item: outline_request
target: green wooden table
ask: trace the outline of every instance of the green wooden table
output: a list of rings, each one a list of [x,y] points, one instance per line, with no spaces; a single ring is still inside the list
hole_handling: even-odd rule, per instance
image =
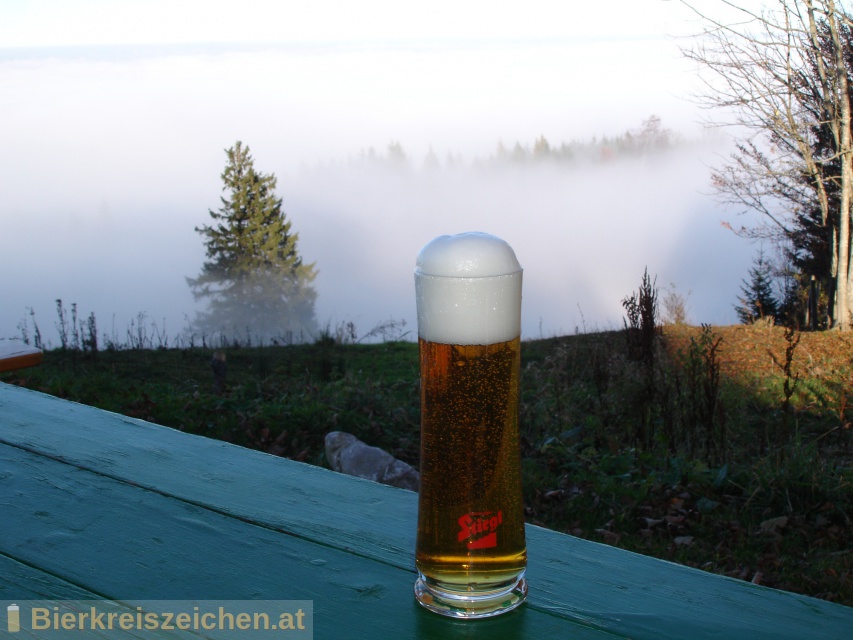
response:
[[[31,600],[312,600],[314,638],[528,638],[771,639],[853,638],[853,609],[694,570],[528,525],[530,601],[514,612],[487,620],[467,622],[442,618],[421,608],[412,597],[417,494],[354,478],[0,383],[0,601]]]

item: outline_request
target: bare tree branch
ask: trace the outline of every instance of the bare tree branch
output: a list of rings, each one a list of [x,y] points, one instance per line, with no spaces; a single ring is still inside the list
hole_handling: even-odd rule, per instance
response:
[[[733,125],[746,132],[726,162],[712,173],[713,186],[721,201],[760,213],[770,224],[740,231],[741,235],[792,239],[807,227],[810,233],[824,233],[835,293],[833,320],[838,328],[849,329],[853,299],[848,299],[848,288],[853,289],[850,270],[851,258],[850,219],[853,202],[853,138],[850,95],[853,40],[853,21],[836,0],[774,0],[757,12],[742,6],[735,0],[718,0],[716,8],[733,10],[737,18],[728,21],[712,16],[703,1],[701,11],[692,0],[682,0],[703,25],[690,47],[681,50],[684,56],[698,65],[701,89],[696,98],[699,105],[715,114],[716,124]]]

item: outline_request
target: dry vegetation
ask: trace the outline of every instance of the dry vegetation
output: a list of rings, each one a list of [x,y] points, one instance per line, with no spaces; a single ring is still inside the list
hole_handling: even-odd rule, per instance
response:
[[[714,333],[722,338],[719,353],[723,373],[732,379],[753,380],[758,377],[779,375],[784,365],[786,349],[788,345],[785,337],[786,329],[782,327],[758,323],[751,325],[738,325],[723,327],[714,327]],[[853,368],[853,334],[831,331],[827,332],[798,332],[799,342],[793,354],[794,369],[804,378],[824,378]],[[667,348],[671,353],[688,348],[691,337],[695,339],[700,334],[701,328],[684,325],[667,325],[664,330]]]

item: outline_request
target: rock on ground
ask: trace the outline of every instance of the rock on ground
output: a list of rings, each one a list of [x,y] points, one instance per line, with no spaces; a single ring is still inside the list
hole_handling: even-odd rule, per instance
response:
[[[366,444],[351,434],[343,432],[329,432],[325,438],[325,450],[327,459],[332,469],[339,472],[410,490],[417,491],[419,486],[419,474],[414,468],[383,450]]]

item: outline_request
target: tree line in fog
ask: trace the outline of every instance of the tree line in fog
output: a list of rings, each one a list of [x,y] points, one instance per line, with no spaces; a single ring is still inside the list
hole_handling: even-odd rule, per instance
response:
[[[419,163],[399,141],[391,141],[383,151],[371,146],[348,160],[348,165],[382,166],[399,169],[412,169],[421,168],[425,171],[463,167],[483,168],[542,164],[546,163],[565,164],[608,162],[627,157],[635,158],[672,150],[686,143],[684,138],[664,126],[660,117],[653,115],[642,122],[640,126],[614,136],[595,136],[587,140],[578,140],[554,142],[541,135],[531,142],[516,141],[508,144],[503,141],[498,141],[493,152],[485,157],[478,157],[468,160],[460,154],[449,151],[442,155],[431,146]]]

